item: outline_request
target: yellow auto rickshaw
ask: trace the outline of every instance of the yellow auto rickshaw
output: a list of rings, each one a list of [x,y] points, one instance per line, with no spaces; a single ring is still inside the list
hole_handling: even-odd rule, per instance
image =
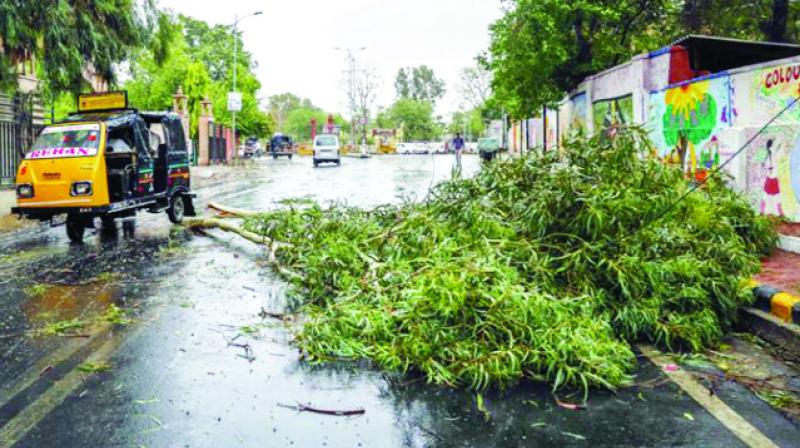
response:
[[[171,222],[180,223],[184,216],[194,216],[193,194],[190,189],[189,156],[182,124],[178,115],[170,112],[142,112],[129,108],[126,92],[80,95],[78,111],[62,122],[45,127],[22,160],[16,178],[17,207],[12,208],[12,212],[26,218],[49,222],[54,226],[65,222],[68,236],[73,242],[82,241],[86,228],[94,227],[95,218],[100,217],[104,226],[113,226],[115,218],[132,217],[142,208],[152,212],[166,212]],[[67,219],[60,222],[56,218],[64,215]]]

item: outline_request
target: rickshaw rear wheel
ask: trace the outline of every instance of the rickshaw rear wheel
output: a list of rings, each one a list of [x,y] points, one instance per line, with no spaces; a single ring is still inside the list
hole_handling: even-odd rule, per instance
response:
[[[169,208],[168,206],[167,213],[170,221],[175,224],[180,224],[185,216],[185,205],[184,198],[181,194],[176,194],[171,197]]]
[[[86,226],[83,220],[78,214],[70,213],[67,218],[66,225],[66,230],[68,238],[73,242],[78,243],[83,241]]]

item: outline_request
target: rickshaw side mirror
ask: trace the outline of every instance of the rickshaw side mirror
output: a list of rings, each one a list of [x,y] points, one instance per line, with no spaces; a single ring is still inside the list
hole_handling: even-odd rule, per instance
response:
[[[105,153],[112,153],[114,152],[114,148],[111,146],[107,146],[105,150]]]

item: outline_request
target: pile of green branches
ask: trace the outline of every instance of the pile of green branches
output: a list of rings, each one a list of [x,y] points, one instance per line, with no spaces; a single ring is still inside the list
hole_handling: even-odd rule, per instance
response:
[[[247,219],[245,229],[285,243],[276,250],[276,265],[301,298],[306,319],[296,339],[307,357],[314,360],[366,359],[391,372],[424,374],[432,383],[479,388],[508,386],[525,378],[548,381],[555,389],[564,386],[615,388],[628,382],[636,361],[630,343],[647,340],[667,349],[698,350],[715,343],[736,319],[737,309],[753,300],[743,281],[759,270],[759,256],[775,246],[776,236],[770,221],[755,214],[747,202],[714,179],[676,205],[674,201],[690,187],[680,171],[644,154],[651,153],[645,136],[636,131],[609,139],[578,140],[567,144],[562,154],[535,155],[486,165],[474,179],[452,179],[436,186],[426,200],[366,210],[339,205],[328,208],[300,203]]]

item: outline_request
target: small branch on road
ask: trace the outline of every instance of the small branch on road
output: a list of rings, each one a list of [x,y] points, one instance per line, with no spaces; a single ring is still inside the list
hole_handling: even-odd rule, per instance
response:
[[[291,316],[283,313],[279,313],[271,312],[266,310],[262,307],[260,312],[258,314],[259,317],[264,318],[270,318],[277,319],[283,321],[291,320]]]
[[[251,346],[248,344],[229,343],[228,345],[244,349],[245,353],[244,355],[237,355],[247,360],[251,363],[256,359],[253,353]]]
[[[569,410],[578,411],[586,411],[587,407],[583,404],[569,403],[560,401],[558,397],[554,396],[555,401],[558,406]]]
[[[316,408],[309,405],[305,405],[298,402],[297,405],[287,405],[278,403],[278,406],[289,409],[295,410],[298,412],[310,412],[324,415],[339,416],[349,416],[362,415],[366,412],[363,408],[348,410],[329,410]]]

